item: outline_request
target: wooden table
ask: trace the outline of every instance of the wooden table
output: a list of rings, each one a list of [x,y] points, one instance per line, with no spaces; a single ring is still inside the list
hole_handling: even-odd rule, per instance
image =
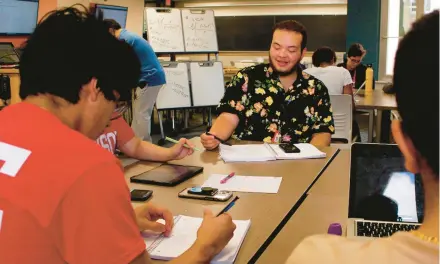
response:
[[[384,110],[397,110],[397,105],[395,95],[387,94],[382,91],[383,85],[377,83],[375,89],[371,95],[365,96],[364,91],[360,91],[355,97],[356,110],[366,110],[369,114],[369,125],[368,142],[373,142],[374,113],[374,110],[377,110],[376,125],[376,142],[380,142],[381,128],[382,118],[382,114]]]
[[[219,157],[217,151],[197,151],[191,156],[179,161],[170,162],[174,164],[204,166],[203,173],[175,187],[162,187],[150,185],[134,184],[129,182],[129,177],[151,169],[159,165],[158,163],[142,162],[128,167],[125,172],[127,182],[131,188],[148,189],[155,191],[151,202],[169,208],[176,215],[181,214],[198,217],[203,217],[203,207],[209,208],[216,213],[223,209],[227,203],[213,202],[178,198],[177,194],[185,188],[202,184],[213,173],[228,174],[233,171],[238,175],[267,176],[281,176],[283,178],[278,194],[236,193],[241,198],[230,211],[233,219],[246,220],[251,218],[251,226],[235,263],[247,263],[267,239],[288,212],[297,202],[316,177],[318,173],[335,152],[335,148],[330,147],[323,150],[327,153],[327,158],[323,159],[292,161],[277,161],[253,163],[224,163]],[[198,148],[203,149],[199,138],[192,139]]]
[[[307,197],[293,216],[287,223],[279,234],[272,242],[256,263],[266,264],[275,263],[284,263],[288,258],[296,246],[305,238],[311,235],[327,233],[328,228],[331,223],[340,223],[343,227],[344,233],[348,217],[349,174],[350,150],[342,150],[313,187],[311,189]]]
[[[0,74],[4,74],[9,76],[10,77],[11,95],[11,102],[9,103],[13,104],[21,101],[19,94],[20,83],[20,79],[19,70],[17,69],[0,69]],[[0,106],[2,106],[2,102],[0,102]]]

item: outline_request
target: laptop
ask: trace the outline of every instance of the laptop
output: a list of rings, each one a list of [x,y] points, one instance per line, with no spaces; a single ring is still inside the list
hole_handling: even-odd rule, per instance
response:
[[[397,145],[393,144],[372,144],[354,143],[351,148],[351,160],[349,206],[347,229],[347,236],[352,237],[365,238],[369,239],[379,237],[387,237],[399,231],[409,231],[417,229],[423,221],[423,209],[424,201],[422,181],[420,175],[414,174],[406,171],[404,164],[404,159]]]
[[[10,42],[0,42],[0,65],[11,65],[11,66],[19,64],[20,60],[19,56],[12,43]]]

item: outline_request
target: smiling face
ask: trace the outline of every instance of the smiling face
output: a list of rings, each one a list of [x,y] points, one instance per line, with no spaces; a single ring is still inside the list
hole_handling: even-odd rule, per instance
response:
[[[302,50],[301,45],[303,38],[301,33],[293,31],[283,30],[278,29],[274,32],[270,49],[270,62],[273,69],[281,75],[288,75],[295,72],[297,64],[300,62],[306,49]]]

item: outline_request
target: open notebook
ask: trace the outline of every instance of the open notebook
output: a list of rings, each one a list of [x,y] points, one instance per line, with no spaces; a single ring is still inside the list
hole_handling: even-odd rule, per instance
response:
[[[232,145],[234,146],[220,145],[220,155],[222,159],[226,162],[256,162],[260,161],[281,160],[311,159],[314,158],[326,158],[326,153],[322,152],[312,145],[307,143],[299,143],[294,145],[300,149],[300,153],[286,153],[276,144],[270,144],[264,143],[266,144]]]
[[[180,215],[174,218],[174,226],[170,237],[165,237],[162,235],[150,235],[144,234],[144,238],[147,250],[149,253],[152,259],[166,260],[170,260],[179,256],[192,246],[196,239],[197,235],[197,231],[203,220],[202,218],[191,217]],[[237,229],[234,232],[234,236],[224,249],[213,259],[211,263],[234,263],[248,230],[250,226],[250,220],[234,220]]]

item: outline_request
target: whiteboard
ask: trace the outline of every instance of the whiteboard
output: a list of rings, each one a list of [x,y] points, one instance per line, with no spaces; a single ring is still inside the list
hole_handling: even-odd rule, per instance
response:
[[[183,32],[182,29],[181,13],[179,9],[165,8],[147,8],[146,11],[147,32],[148,40],[150,44],[155,52],[184,52]]]
[[[191,107],[191,101],[189,84],[187,63],[165,62],[161,64],[165,72],[166,78],[166,83],[160,90],[156,101],[156,105],[157,109],[169,109],[178,108]]]
[[[213,10],[189,9],[182,9],[182,19],[183,31],[185,46],[185,50],[188,52],[218,52],[218,47],[217,36],[215,23],[214,14]]]
[[[223,67],[221,62],[214,62],[191,62],[190,65],[191,81],[192,85],[193,105],[194,107],[205,106],[214,106],[218,105],[220,101],[224,94],[225,88],[224,89]]]

